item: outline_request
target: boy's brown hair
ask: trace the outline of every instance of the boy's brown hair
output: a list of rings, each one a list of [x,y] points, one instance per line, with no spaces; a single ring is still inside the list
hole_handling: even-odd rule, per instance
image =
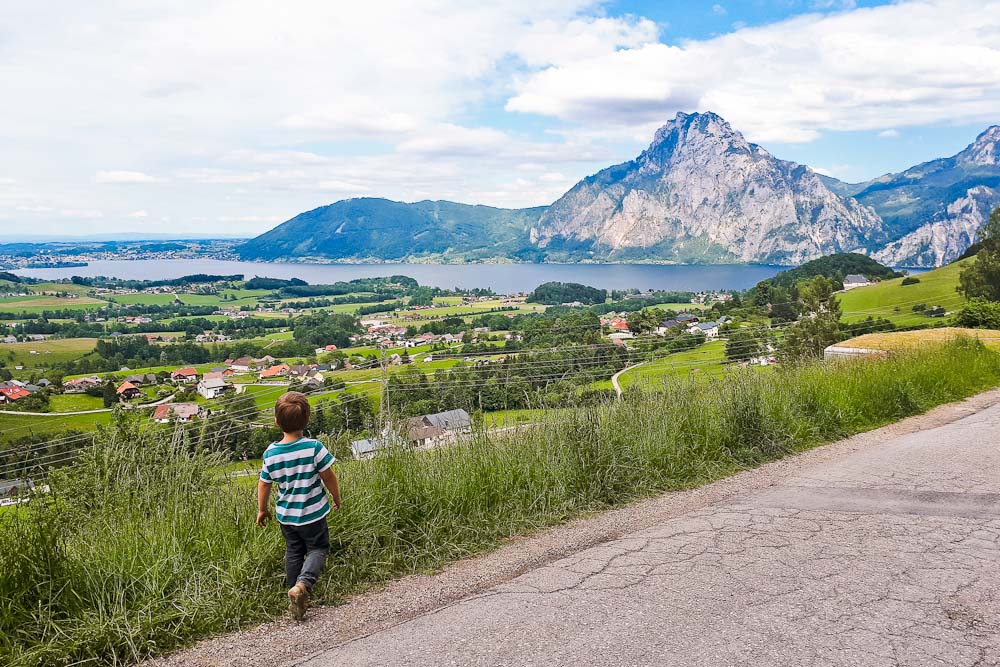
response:
[[[299,392],[291,391],[284,394],[275,402],[275,419],[278,426],[284,433],[292,433],[304,430],[309,420],[311,409],[310,405],[305,395]]]

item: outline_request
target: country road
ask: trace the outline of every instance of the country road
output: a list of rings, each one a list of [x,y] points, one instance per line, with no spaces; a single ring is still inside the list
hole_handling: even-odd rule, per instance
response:
[[[248,665],[262,662],[309,667],[344,665],[559,665],[586,666],[735,665],[1000,665],[1000,389],[693,490],[664,495],[511,542],[493,553],[454,564],[435,576],[410,576],[333,609],[320,609],[302,626],[279,620],[241,634],[215,639],[157,662],[170,665]]]
[[[643,365],[645,362],[641,362],[628,366],[617,372],[611,377],[611,383],[619,399],[622,396],[623,392],[619,382],[620,376],[627,371],[631,370]]]

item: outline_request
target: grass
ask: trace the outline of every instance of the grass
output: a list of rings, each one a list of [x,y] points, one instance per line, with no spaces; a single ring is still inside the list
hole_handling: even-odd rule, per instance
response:
[[[902,286],[902,278],[883,281],[867,287],[856,288],[838,296],[843,314],[843,321],[848,322],[863,320],[870,316],[887,318],[898,324],[909,325],[923,322],[932,323],[941,321],[921,315],[914,315],[912,305],[923,303],[930,307],[941,304],[947,312],[957,310],[965,300],[956,290],[959,284],[959,273],[972,259],[953,263],[916,276],[920,282],[912,285]]]
[[[83,310],[94,309],[107,305],[107,302],[89,297],[67,298],[45,295],[24,295],[26,296],[8,297],[0,298],[0,312],[9,312],[25,314],[38,314],[46,310],[60,310],[64,309]]]
[[[725,355],[725,342],[718,340],[709,342],[697,348],[671,354],[663,358],[649,362],[623,373],[619,380],[621,387],[627,389],[637,385],[643,387],[655,387],[661,385],[665,379],[682,377],[690,375],[719,375],[724,371]]]
[[[106,424],[110,421],[110,413],[103,413],[76,415],[61,415],[57,413],[43,416],[35,415],[27,415],[3,411],[0,415],[0,443],[30,435],[39,436],[49,436],[72,430],[77,431],[94,431],[95,425]]]
[[[88,410],[101,409],[104,407],[102,398],[92,396],[85,394],[55,394],[50,397],[50,408],[52,412],[59,413]]]
[[[658,493],[696,486],[798,451],[879,426],[1000,384],[1000,355],[965,339],[942,346],[885,357],[781,367],[769,374],[737,369],[703,382],[676,378],[649,392],[629,392],[623,401],[551,414],[540,426],[500,435],[478,432],[469,443],[423,452],[397,452],[365,462],[347,462],[337,466],[346,503],[330,517],[331,561],[316,591],[318,601],[330,603],[400,575],[417,572],[489,549],[511,536]],[[191,449],[167,430],[140,432],[138,424],[125,420],[103,433],[76,465],[50,476],[51,492],[0,519],[0,663],[11,667],[77,664],[114,665],[134,662],[212,634],[232,631],[282,612],[282,541],[276,527],[256,528],[253,486],[243,478],[219,481],[219,459]]]
[[[895,350],[916,349],[929,344],[934,345],[939,345],[953,340],[957,337],[963,336],[980,339],[988,347],[1000,351],[1000,331],[984,329],[970,329],[957,327],[946,327],[942,328],[897,332],[885,332],[865,334],[837,344],[841,346],[885,350]]]
[[[50,368],[54,365],[76,360],[93,351],[97,340],[93,338],[71,338],[69,339],[48,339],[43,341],[0,344],[0,352],[9,367],[24,365],[26,371],[39,368]],[[34,350],[39,354],[30,354]]]

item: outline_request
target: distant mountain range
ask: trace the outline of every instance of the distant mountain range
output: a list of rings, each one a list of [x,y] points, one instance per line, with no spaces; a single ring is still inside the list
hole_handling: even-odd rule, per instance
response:
[[[852,184],[817,174],[809,167],[781,160],[746,139],[715,113],[679,114],[658,130],[649,148],[633,160],[603,170],[579,182],[549,207],[506,209],[427,200],[410,204],[375,198],[348,199],[301,214],[241,246],[237,252],[246,259],[402,260],[406,259],[552,261],[667,261],[683,263],[746,262],[796,264],[831,253],[858,251],[893,266],[934,266],[954,260],[971,244],[993,207],[1000,205],[1000,126],[990,127],[962,152],[864,183]]]

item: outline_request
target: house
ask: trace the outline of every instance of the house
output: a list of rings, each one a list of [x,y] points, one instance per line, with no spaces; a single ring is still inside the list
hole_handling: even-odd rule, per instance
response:
[[[144,374],[140,374],[128,376],[125,380],[137,386],[145,384],[157,384],[157,378],[155,374],[151,373]]]
[[[872,284],[865,276],[857,274],[850,274],[845,277],[843,283],[845,292],[846,291],[859,287],[867,286]]]
[[[413,446],[433,445],[447,438],[452,438],[464,433],[471,433],[472,421],[470,415],[463,409],[456,409],[409,419],[406,424],[407,428],[407,441]]]
[[[355,459],[365,459],[373,457],[379,449],[384,449],[384,443],[371,439],[362,439],[360,440],[352,441],[351,445],[352,453]]]
[[[272,365],[279,360],[269,355],[264,356],[255,360],[256,364],[260,366]]]
[[[16,337],[14,336],[5,336],[2,340],[3,343],[16,343],[18,342]]]
[[[339,348],[335,345],[330,344],[325,346],[316,348],[315,353],[317,355],[335,351]]]
[[[228,362],[231,369],[236,373],[248,373],[255,364],[251,358],[247,357],[242,357],[235,360]]]
[[[699,317],[695,315],[688,313],[682,313],[677,315],[675,319],[680,322],[687,324],[699,321]]]
[[[192,382],[196,380],[198,374],[196,369],[192,367],[187,367],[179,369],[172,372],[170,376],[171,379],[174,383],[181,384]]]
[[[705,335],[709,339],[717,338],[719,334],[719,322],[702,322],[696,324],[688,330],[693,333],[699,331]]]
[[[183,422],[190,422],[204,414],[201,408],[196,403],[177,403],[175,404],[165,404],[157,406],[153,414],[153,418],[156,423]]]
[[[22,387],[15,386],[0,388],[0,404],[12,403],[16,401],[31,395],[31,393]]]
[[[198,393],[206,399],[212,399],[220,397],[234,387],[225,382],[221,374],[213,373],[206,373],[199,382],[197,388]]]
[[[616,331],[621,332],[628,332],[629,330],[627,321],[623,320],[612,321],[610,327]]]
[[[86,390],[101,384],[100,378],[93,376],[64,381],[63,383],[64,393],[81,393],[86,391]]]
[[[130,381],[126,380],[116,389],[116,393],[120,400],[128,401],[136,398],[141,394],[141,390]]]
[[[286,364],[281,364],[272,366],[260,372],[260,379],[268,379],[284,377],[288,375],[290,371],[290,367]]]
[[[666,319],[660,323],[660,324],[655,330],[656,335],[664,335],[675,327],[683,326],[683,323],[676,319]]]
[[[309,372],[315,368],[315,365],[308,365],[303,364],[299,365],[293,365],[289,367],[289,374],[296,377],[305,377]]]

